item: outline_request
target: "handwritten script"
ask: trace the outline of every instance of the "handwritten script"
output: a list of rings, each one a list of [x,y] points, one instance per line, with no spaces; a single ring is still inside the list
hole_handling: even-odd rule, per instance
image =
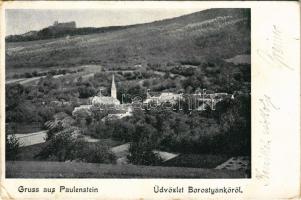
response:
[[[285,57],[283,43],[285,42],[283,33],[278,26],[274,25],[273,25],[271,38],[268,38],[268,40],[270,39],[272,40],[272,44],[270,49],[262,50],[264,49],[257,49],[257,53],[263,60],[269,64],[269,66],[274,66],[284,68],[291,70],[293,70],[293,68],[288,65],[285,60]]]
[[[280,109],[280,108],[275,105],[272,101],[270,96],[266,95],[263,96],[263,97],[259,99],[259,103],[260,121],[262,128],[262,132],[260,140],[260,144],[259,155],[258,155],[260,163],[259,164],[255,169],[255,177],[258,179],[263,180],[265,186],[269,185],[270,173],[270,162],[271,142],[272,144],[270,128],[271,123],[270,118],[271,113],[276,111]]]

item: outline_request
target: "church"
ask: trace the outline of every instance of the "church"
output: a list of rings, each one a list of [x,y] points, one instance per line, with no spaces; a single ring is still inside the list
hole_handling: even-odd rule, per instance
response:
[[[89,101],[90,103],[87,105],[81,105],[77,107],[75,107],[72,113],[73,117],[77,115],[77,113],[82,112],[88,113],[88,115],[91,115],[91,108],[94,107],[103,107],[105,106],[112,107],[112,106],[117,109],[115,110],[120,110],[120,102],[117,98],[117,92],[114,75],[113,73],[112,79],[111,92],[111,96],[102,96],[101,91],[103,89],[100,89],[99,94],[96,96],[90,98]]]
[[[91,101],[92,105],[96,106],[105,105],[120,105],[120,101],[117,98],[117,90],[115,82],[114,73],[112,76],[111,94],[111,96],[102,96],[101,89],[98,95],[91,98]]]
[[[102,96],[101,91],[100,89],[99,95],[91,98],[91,102],[93,107],[104,107],[109,111],[108,115],[103,118],[102,121],[112,120],[119,119],[129,116],[132,116],[132,108],[131,104],[121,104],[119,100],[117,98],[117,89],[116,87],[114,73],[112,76],[111,92],[111,96]],[[112,111],[112,105],[114,109]]]

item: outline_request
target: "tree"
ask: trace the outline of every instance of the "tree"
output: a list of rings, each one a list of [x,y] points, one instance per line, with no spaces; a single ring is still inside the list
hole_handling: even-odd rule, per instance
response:
[[[133,139],[129,149],[130,155],[128,155],[128,158],[131,163],[141,165],[156,165],[160,163],[161,159],[158,154],[154,153],[153,151],[156,145],[156,144],[155,140],[159,138],[155,136],[157,135],[154,133],[156,133],[155,129],[151,125],[145,124],[139,124],[136,128],[136,129],[133,135]]]
[[[90,118],[91,118],[93,114],[90,108],[83,107],[79,107],[81,108],[75,109],[72,113],[73,117],[75,118],[79,126],[83,127],[86,126],[87,122],[90,122],[86,120]]]
[[[80,155],[79,154],[82,148],[83,142],[81,141],[77,141],[75,137],[72,134],[73,130],[71,129],[67,129],[55,134],[54,134],[48,142],[45,148],[35,156],[38,157],[46,159],[50,158],[54,158],[54,160],[63,161],[68,160],[72,160],[76,159],[76,155]]]
[[[85,85],[81,85],[78,89],[80,99],[81,98],[86,98],[91,97],[95,95],[96,95],[97,91],[96,90],[90,82],[87,83],[83,84]]]
[[[220,122],[221,128],[224,134],[218,139],[225,145],[221,145],[224,147],[223,151],[228,154],[233,155],[242,155],[240,154],[250,155],[251,149],[251,100],[250,95],[246,94],[242,94],[237,96],[233,102],[231,106],[228,107],[227,111],[221,114],[221,118]]]
[[[20,149],[19,150],[20,146],[20,145],[19,141],[14,134],[10,135],[7,135],[6,138],[6,160],[15,160],[19,157],[18,156]]]
[[[126,141],[128,142],[131,141],[132,135],[134,134],[135,130],[135,125],[125,120],[115,120],[117,121],[112,121],[112,123],[110,123],[110,126],[113,130],[113,137],[119,140]]]
[[[137,142],[132,142],[129,149],[130,155],[127,157],[130,162],[137,165],[157,165],[161,163],[162,161],[159,155],[153,152],[152,145],[149,141],[141,141]]]
[[[13,109],[19,105],[19,104],[23,99],[24,89],[25,91],[24,86],[23,86],[19,84],[15,84],[11,85],[7,85],[5,89],[6,89],[5,95],[6,101],[6,109]]]
[[[84,160],[85,162],[94,163],[108,163],[106,164],[114,163],[116,162],[116,158],[112,151],[110,150],[108,146],[103,145],[99,144],[90,144],[89,146],[82,149],[82,154],[80,155],[80,159]]]
[[[62,122],[60,121],[56,124],[55,125],[55,126],[51,128],[47,131],[47,135],[46,140],[50,140],[54,135],[60,131],[64,130],[63,129]]]
[[[113,129],[114,128],[102,121],[95,121],[89,125],[84,133],[87,135],[90,135],[96,138],[107,139],[105,138],[110,138],[112,135]]]
[[[163,78],[166,79],[168,79],[170,76],[170,72],[168,71],[164,74]]]

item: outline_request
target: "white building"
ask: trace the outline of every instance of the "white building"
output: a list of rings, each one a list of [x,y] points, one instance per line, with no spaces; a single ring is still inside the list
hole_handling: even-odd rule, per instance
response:
[[[175,103],[182,99],[182,94],[177,94],[169,92],[162,92],[161,94],[157,95],[155,95],[151,96],[147,90],[147,97],[145,101],[142,103],[148,103],[153,102],[159,104],[166,102]]]

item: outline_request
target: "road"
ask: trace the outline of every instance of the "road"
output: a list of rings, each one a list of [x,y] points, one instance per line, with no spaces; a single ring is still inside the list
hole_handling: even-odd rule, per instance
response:
[[[7,84],[18,83],[22,85],[27,84],[29,84],[33,82],[36,82],[40,80],[40,78],[44,78],[47,76],[39,76],[37,77],[28,78],[18,79],[11,79],[6,81],[5,83]],[[64,76],[63,74],[61,74],[53,76],[53,78],[58,78]]]
[[[80,73],[85,78],[93,77],[96,72],[98,72],[102,71],[102,66],[98,65],[83,65],[81,66],[73,67],[73,71],[75,69],[84,69],[84,71]],[[39,81],[40,78],[43,78],[47,76],[36,76],[38,77],[27,78],[9,79],[4,82],[7,84],[18,83],[22,85],[27,84],[28,84]],[[54,75],[53,78],[57,78],[65,76],[72,75],[72,73],[68,73],[64,74]],[[77,74],[79,74],[78,72]]]

